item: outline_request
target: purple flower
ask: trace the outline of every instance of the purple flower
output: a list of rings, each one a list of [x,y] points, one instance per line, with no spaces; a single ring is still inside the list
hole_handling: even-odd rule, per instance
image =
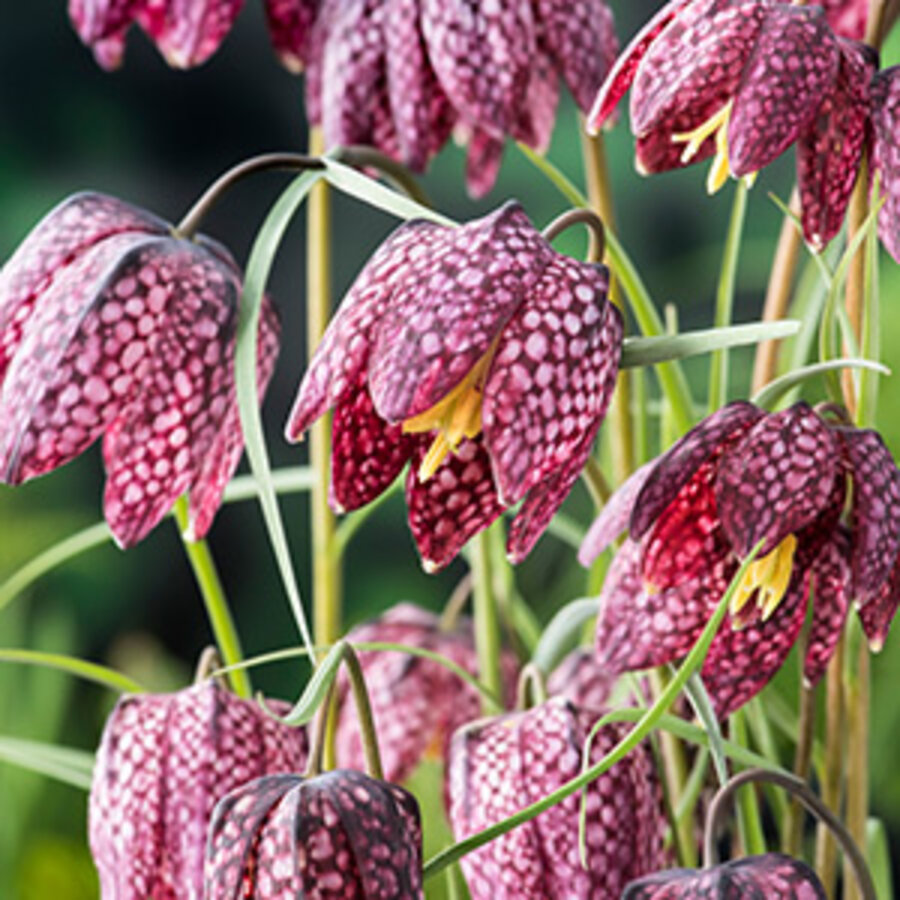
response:
[[[578,851],[578,823],[579,797],[578,793],[462,858],[461,862],[472,900],[530,900],[537,897],[594,900],[618,896],[628,881],[667,863],[667,854],[662,847],[665,827],[661,792],[649,747],[641,745],[587,787],[587,869],[581,867]],[[480,720],[460,729],[452,740],[450,766],[450,819],[456,840],[461,840],[539,800],[580,773],[582,747],[599,711],[580,710],[560,697],[525,712]],[[615,723],[602,728],[592,742],[591,761],[596,763],[625,735],[630,726]]]
[[[618,60],[599,93],[588,122],[596,129],[609,117],[625,92],[631,87],[631,126],[636,138],[636,163],[643,172],[662,172],[715,156],[708,182],[709,191],[717,190],[731,173],[734,177],[753,176],[796,142],[804,237],[816,249],[825,246],[841,227],[866,140],[870,84],[877,62],[871,47],[834,35],[820,6],[798,6],[766,0],[670,0],[639,33]]]
[[[397,783],[404,781],[424,758],[446,759],[451,735],[459,726],[480,716],[480,694],[445,666],[431,660],[398,652],[361,650],[358,654],[366,681],[378,738],[385,779]],[[442,630],[437,616],[412,604],[404,603],[393,607],[374,621],[355,627],[345,638],[355,644],[374,642],[394,643],[435,652],[447,658],[474,676],[478,669],[471,623],[466,619],[452,630]],[[338,764],[348,768],[362,768],[366,762],[354,704],[350,701],[348,684],[342,679],[339,716],[336,732]],[[514,699],[518,664],[513,654],[506,652],[501,656],[506,702]]]
[[[72,196],[47,215],[26,238],[0,273],[0,481],[15,485],[66,464],[102,436],[107,478],[103,510],[116,541],[125,548],[142,539],[163,517],[182,493],[189,491],[190,526],[194,536],[202,536],[210,526],[226,484],[238,464],[243,445],[233,381],[233,353],[241,274],[225,248],[204,238],[194,241],[175,238],[168,223],[113,197],[88,193]],[[279,323],[271,306],[266,304],[261,322],[258,373],[261,394],[271,376],[278,350]]]
[[[231,790],[262,775],[295,770],[306,765],[307,743],[305,731],[286,727],[263,712],[255,703],[240,699],[211,680],[170,695],[131,695],[120,699],[107,722],[95,765],[89,808],[89,840],[105,900],[138,900],[202,896],[204,855],[208,827],[215,804]]]
[[[699,424],[656,461],[638,471],[611,500],[589,532],[578,558],[586,565],[627,526],[631,534],[615,558],[602,592],[596,646],[601,663],[618,672],[655,666],[683,657],[690,650],[745,556],[761,539],[765,542],[737,590],[728,619],[713,642],[701,673],[719,714],[724,717],[756,694],[780,668],[801,630],[813,589],[814,607],[804,673],[809,684],[821,678],[836,644],[851,600],[856,603],[873,646],[881,645],[897,604],[896,564],[900,542],[900,473],[878,433],[826,422],[804,403],[770,415],[747,403],[732,403]],[[852,491],[851,509],[845,522],[843,506]]]
[[[412,900],[423,897],[421,831],[418,807],[413,796],[397,786],[351,770],[337,770],[310,778],[288,775],[261,778],[233,791],[217,805],[210,828],[206,863],[205,900],[268,900],[272,898],[316,897],[325,900],[353,897],[362,900]]]
[[[633,882],[625,890],[621,900],[711,900],[715,898],[764,897],[768,900],[825,900],[826,894],[815,872],[802,862],[780,854],[765,854],[726,863],[703,870],[677,869],[658,872]]]
[[[826,17],[830,26],[835,33],[843,37],[861,41],[865,35],[870,1],[866,0],[819,0],[818,4],[824,8]]]
[[[334,407],[331,500],[337,510],[357,509],[381,494],[411,460],[406,491],[410,527],[426,568],[446,566],[471,536],[489,525],[508,506],[524,501],[511,527],[507,552],[516,563],[526,556],[578,478],[604,416],[613,388],[620,354],[622,323],[618,310],[607,302],[608,274],[604,266],[581,263],[554,252],[517,204],[507,204],[488,216],[453,229],[419,220],[402,226],[378,249],[356,280],[331,323],[305,374],[287,429],[288,439],[295,440],[330,407]]]

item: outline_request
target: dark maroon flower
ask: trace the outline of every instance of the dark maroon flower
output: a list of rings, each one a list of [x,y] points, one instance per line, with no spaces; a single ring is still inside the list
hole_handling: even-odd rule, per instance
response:
[[[432,660],[399,652],[359,650],[358,655],[366,681],[378,738],[385,780],[397,783],[403,782],[423,759],[446,760],[451,735],[459,726],[479,716],[481,705],[480,694],[446,667]],[[478,668],[471,623],[465,619],[451,630],[442,630],[439,617],[407,602],[393,607],[377,619],[352,629],[345,639],[354,644],[377,642],[394,643],[439,653],[474,676]],[[347,682],[342,679],[339,716],[336,734],[338,763],[346,768],[362,768],[365,764],[365,755],[354,705],[350,700]],[[503,652],[502,661],[505,702],[514,701],[518,663],[511,653]]]
[[[138,900],[202,896],[204,855],[208,827],[215,804],[232,789],[260,776],[302,768],[306,764],[307,742],[305,731],[285,726],[264,713],[256,704],[239,698],[211,680],[173,694],[127,696],[120,700],[107,721],[94,770],[89,809],[89,837],[104,900]],[[271,700],[274,707],[286,711],[288,706]]]
[[[843,37],[860,41],[864,39],[867,23],[870,0],[819,0],[818,4],[824,8],[826,17],[830,26],[835,33]]]
[[[803,403],[770,415],[747,403],[733,403],[704,420],[654,463],[638,472],[611,500],[590,531],[578,557],[586,565],[619,533],[630,526],[630,537],[617,554],[604,585],[597,631],[597,650],[601,663],[616,672],[644,668],[681,658],[690,650],[745,556],[761,539],[765,542],[735,595],[728,620],[712,643],[702,674],[719,714],[725,716],[758,692],[781,666],[803,626],[810,594],[814,589],[814,610],[804,673],[809,684],[821,678],[836,644],[851,600],[860,608],[873,644],[880,642],[896,607],[896,585],[892,578],[900,542],[900,473],[877,432],[830,424]],[[845,522],[843,506],[852,492],[851,509]]]
[[[461,862],[472,900],[529,900],[540,897],[549,900],[600,900],[619,896],[626,882],[666,864],[667,855],[662,846],[665,827],[661,792],[649,747],[641,745],[587,787],[587,869],[581,867],[578,850],[578,813],[580,799],[578,793],[462,858]],[[456,840],[461,840],[539,800],[580,773],[583,743],[598,715],[597,711],[580,710],[564,699],[554,699],[529,711],[476,721],[454,734],[450,762],[450,818]],[[591,762],[598,762],[624,735],[631,726],[616,723],[602,728],[592,742]]]
[[[637,166],[644,172],[660,172],[694,163],[715,155],[708,183],[709,191],[717,190],[730,174],[737,177],[753,176],[796,142],[798,176],[805,239],[820,250],[841,228],[866,139],[870,82],[876,67],[875,53],[865,45],[834,35],[820,6],[799,6],[767,0],[672,0],[642,29],[619,59],[597,97],[588,124],[596,129],[610,116],[622,95],[631,87],[631,126],[636,137]]]
[[[622,896],[622,900],[718,900],[722,898],[765,898],[769,900],[825,900],[826,893],[814,871],[802,862],[780,854],[772,853],[733,861],[702,870],[676,869],[654,873],[629,884]]]
[[[234,790],[217,805],[210,828],[206,865],[206,900],[263,900],[308,897],[329,900],[352,898],[363,900],[412,900],[423,897],[421,831],[418,806],[413,796],[397,786],[352,770],[336,770],[312,778],[290,775],[264,777]]]
[[[273,47],[283,65],[290,71],[298,73],[304,69],[308,58],[311,32],[321,0],[264,0],[265,12]]]
[[[190,528],[196,538],[208,531],[226,484],[238,464],[243,445],[234,387],[233,360],[240,273],[226,249],[202,237],[196,242],[177,238],[167,223],[116,198],[86,193],[73,196],[54,209],[29,234],[0,273],[0,481],[15,485],[66,464],[102,435],[107,478],[103,509],[113,535],[122,547],[138,542],[156,525],[182,493],[189,490]],[[266,303],[260,326],[258,378],[262,394],[272,373],[278,349],[279,326],[273,308]]]
[[[872,112],[871,177],[878,177],[880,194],[886,200],[879,214],[879,235],[886,248],[896,261],[900,261],[900,150],[898,144],[900,105],[900,66],[894,66],[878,73],[872,83]]]
[[[434,570],[447,564],[471,536],[489,525],[508,506],[524,501],[510,529],[508,552],[515,563],[526,556],[576,481],[604,416],[614,385],[621,345],[622,321],[618,310],[607,301],[608,273],[604,266],[582,263],[554,252],[517,204],[508,204],[486,217],[452,229],[420,220],[405,224],[386,240],[358,276],[329,327],[303,379],[286,433],[294,441],[327,409],[334,406],[331,502],[337,510],[355,509],[381,494],[411,459],[406,488],[410,527],[426,568]]]

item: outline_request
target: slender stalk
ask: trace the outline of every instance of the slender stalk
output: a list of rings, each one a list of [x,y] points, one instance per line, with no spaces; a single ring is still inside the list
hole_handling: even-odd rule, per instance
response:
[[[472,566],[474,581],[474,621],[476,652],[478,663],[479,680],[497,699],[503,696],[500,662],[500,635],[497,604],[493,589],[489,535],[484,529],[473,540]],[[499,710],[495,701],[482,693],[482,710],[484,715],[495,715]]]
[[[808,780],[810,773],[814,740],[815,716],[815,690],[802,683],[801,687],[797,728],[797,740],[793,768],[794,774],[803,781]],[[785,838],[783,847],[785,854],[793,856],[799,855],[802,843],[802,819],[800,807],[796,801],[789,806],[787,821],[784,828]]]
[[[736,276],[745,218],[748,188],[742,179],[735,186],[733,204],[727,232],[721,268],[718,281],[714,325],[719,328],[730,326],[732,321]],[[715,413],[726,401],[728,388],[728,349],[715,350],[711,355],[708,403],[709,414]]]
[[[792,286],[802,241],[801,235],[791,217],[786,215],[783,221],[770,273],[762,317],[763,322],[775,321],[785,317],[788,310]],[[758,344],[755,358],[751,392],[755,393],[775,377],[777,369],[779,341],[763,341]],[[801,211],[799,193],[795,186],[790,199],[789,210],[798,217]]]
[[[243,656],[240,640],[212,554],[205,540],[191,541],[185,535],[189,523],[187,499],[182,496],[175,502],[174,513],[184,547],[202,597],[219,653],[224,664],[229,666],[241,663]],[[245,669],[236,669],[228,672],[229,683],[237,695],[244,698],[252,698],[252,685]]]
[[[344,662],[346,666],[355,703],[365,756],[367,772],[372,777],[381,780],[385,779],[380,757],[374,720],[361,666],[356,654],[348,643],[344,658]]]
[[[867,645],[859,633],[859,626],[855,620],[851,628],[855,631],[856,645],[848,660],[850,664],[855,663],[855,672],[845,674],[845,700],[848,736],[846,824],[855,842],[861,846],[865,846],[867,835],[869,777],[869,760],[868,755],[870,724],[870,659]],[[860,900],[861,895],[858,886],[847,879],[844,888],[844,900]]]
[[[548,695],[544,675],[540,668],[532,662],[524,666],[520,673],[516,693],[516,709],[521,711],[546,702]]]
[[[310,499],[313,565],[312,581],[314,641],[318,645],[331,644],[341,636],[341,582],[340,559],[333,547],[336,527],[335,518],[328,504],[331,414],[321,419],[311,428],[309,442],[310,465],[316,476]],[[331,310],[330,257],[331,207],[329,188],[321,182],[310,193],[307,206],[307,337],[309,357],[313,355],[326,329]],[[312,127],[309,136],[310,156],[317,156],[324,152],[324,139],[320,128]]]
[[[758,797],[755,788],[749,784],[737,793],[738,820],[740,839],[743,847],[744,855],[759,855],[766,852],[765,839],[762,826]],[[731,716],[732,738],[736,744],[749,748],[748,736],[745,716],[743,710],[739,710]]]

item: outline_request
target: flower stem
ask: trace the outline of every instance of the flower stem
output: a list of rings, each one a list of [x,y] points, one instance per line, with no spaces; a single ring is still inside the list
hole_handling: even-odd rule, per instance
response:
[[[380,780],[384,780],[384,775],[379,751],[376,731],[367,689],[359,660],[353,648],[347,643],[344,656],[344,660],[349,678],[356,708],[365,756],[367,772],[372,777]]]
[[[184,536],[189,523],[187,499],[182,496],[175,502],[174,513],[184,547],[202,597],[217,646],[222,660],[227,667],[242,662],[243,656],[239,637],[215,563],[206,540],[191,541]],[[252,695],[252,687],[246,670],[238,668],[228,672],[229,684],[238,696],[249,699]]]
[[[800,233],[791,217],[786,215],[783,221],[772,265],[763,308],[762,321],[767,322],[784,318],[788,310],[792,286],[802,241]],[[772,340],[759,343],[756,352],[752,381],[752,393],[756,393],[776,376],[779,342]],[[795,186],[789,202],[789,210],[796,215],[801,215],[799,193]]]
[[[814,739],[815,717],[815,690],[802,683],[800,690],[800,696],[796,743],[793,770],[795,775],[805,782],[809,778]],[[799,804],[795,801],[789,808],[784,830],[785,838],[783,848],[787,855],[795,856],[800,853],[802,841],[802,819]]]
[[[474,581],[473,602],[475,639],[479,678],[482,683],[495,697],[500,698],[504,695],[500,665],[500,634],[496,599],[494,595],[491,564],[490,538],[486,530],[481,530],[473,540],[472,566]],[[482,693],[482,711],[484,715],[494,715],[499,711],[497,703]]]
[[[745,855],[759,855],[765,853],[766,849],[757,794],[753,786],[747,786],[737,794],[738,823],[741,842]],[[749,749],[748,735],[744,710],[738,710],[731,716],[732,740],[739,745]]]

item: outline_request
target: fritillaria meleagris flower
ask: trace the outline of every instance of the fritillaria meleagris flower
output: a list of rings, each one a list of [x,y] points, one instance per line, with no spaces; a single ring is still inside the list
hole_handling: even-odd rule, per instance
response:
[[[449,562],[471,536],[489,525],[508,506],[524,500],[510,530],[508,551],[513,562],[525,557],[577,480],[605,413],[614,386],[621,346],[622,320],[618,310],[607,301],[608,273],[603,265],[585,264],[556,253],[516,204],[508,204],[486,217],[455,228],[415,220],[401,227],[376,251],[349,291],[309,365],[287,427],[287,438],[295,440],[330,407],[334,406],[331,503],[338,510],[356,509],[381,494],[411,459],[406,488],[409,524],[426,568],[437,569]]]
[[[605,707],[614,688],[618,674],[603,667],[591,651],[584,648],[576,648],[564,657],[549,676],[546,685],[548,695],[564,697],[579,707],[601,710]]]
[[[352,770],[335,770],[308,779],[297,775],[274,776],[258,779],[232,792],[218,804],[210,827],[206,869],[206,900],[270,900],[274,898],[314,897],[320,900],[355,898],[362,900],[412,900],[423,897],[421,831],[418,806],[413,796],[399,787]]]
[[[211,679],[188,689],[169,695],[134,695],[121,698],[107,721],[95,766],[89,804],[89,837],[104,900],[145,900],[149,898],[200,898],[203,894],[203,869],[208,826],[216,803],[230,791],[259,776],[302,769],[307,759],[306,731],[285,726],[262,711],[255,703],[238,698]]]
[[[720,716],[741,706],[764,686],[783,663],[804,623],[811,590],[814,596],[812,624],[803,672],[811,685],[821,677],[837,643],[851,600],[856,604],[873,647],[880,646],[897,605],[897,561],[900,538],[900,473],[877,432],[827,422],[803,402],[778,413],[766,413],[751,404],[737,401],[702,421],[660,458],[639,470],[613,497],[588,534],[579,557],[586,565],[627,526],[631,534],[614,559],[602,592],[596,647],[601,662],[615,671],[641,669],[681,658],[690,650],[746,555],[762,539],[764,544],[739,585],[728,617],[711,645],[701,674]],[[851,509],[845,521],[844,510],[847,494],[852,494]]]
[[[729,862],[702,870],[678,869],[658,872],[635,881],[629,885],[622,896],[622,900],[712,900],[716,898],[760,897],[769,900],[825,900],[826,894],[820,881],[813,870],[802,862],[780,854],[772,853]]]
[[[138,542],[162,519],[182,492],[189,491],[190,529],[198,538],[208,530],[226,484],[238,464],[243,445],[233,381],[233,361],[240,273],[226,249],[211,241],[178,239],[166,222],[115,198],[86,192],[71,197],[48,214],[26,238],[0,273],[0,481],[15,485],[68,463],[102,435],[107,478],[103,510],[114,537],[122,547]],[[278,350],[279,324],[268,302],[261,320],[258,373],[261,393],[271,376]]]
[[[602,900],[619,897],[626,882],[666,864],[663,837],[665,826],[661,792],[649,747],[641,745],[587,787],[587,869],[581,867],[578,850],[578,823],[579,797],[578,793],[462,858],[461,862],[472,900],[528,900],[539,897],[548,900]],[[583,743],[600,712],[580,709],[558,697],[528,711],[472,722],[454,734],[450,759],[450,820],[457,841],[509,816],[540,799],[580,773]],[[615,723],[599,730],[592,743],[591,762],[598,762],[624,735],[630,726]]]
[[[478,692],[443,665],[428,659],[398,652],[359,650],[358,655],[366,681],[378,738],[385,780],[403,782],[423,759],[432,758],[445,761],[452,734],[459,726],[480,716],[481,702]],[[370,642],[395,643],[431,651],[442,655],[473,675],[477,675],[477,660],[471,624],[466,619],[450,630],[442,630],[437,615],[405,602],[393,607],[376,620],[356,627],[348,633],[347,640],[355,644]],[[341,703],[336,735],[338,764],[348,768],[364,768],[365,755],[354,705],[349,699],[347,683],[342,683]],[[512,653],[502,655],[503,680],[508,702],[513,700],[518,665]]]
[[[865,36],[870,0],[821,0],[818,4],[824,8],[827,21],[834,32],[839,35],[854,40],[862,41]]]
[[[868,46],[833,34],[821,7],[754,0],[671,0],[639,33],[618,60],[599,93],[588,123],[597,129],[613,112],[624,93],[631,87],[631,126],[636,138],[636,163],[643,172],[660,172],[714,157],[708,181],[710,191],[718,189],[728,177],[752,176],[795,143],[804,236],[816,249],[825,246],[841,227],[866,140],[870,85],[877,58]]]

